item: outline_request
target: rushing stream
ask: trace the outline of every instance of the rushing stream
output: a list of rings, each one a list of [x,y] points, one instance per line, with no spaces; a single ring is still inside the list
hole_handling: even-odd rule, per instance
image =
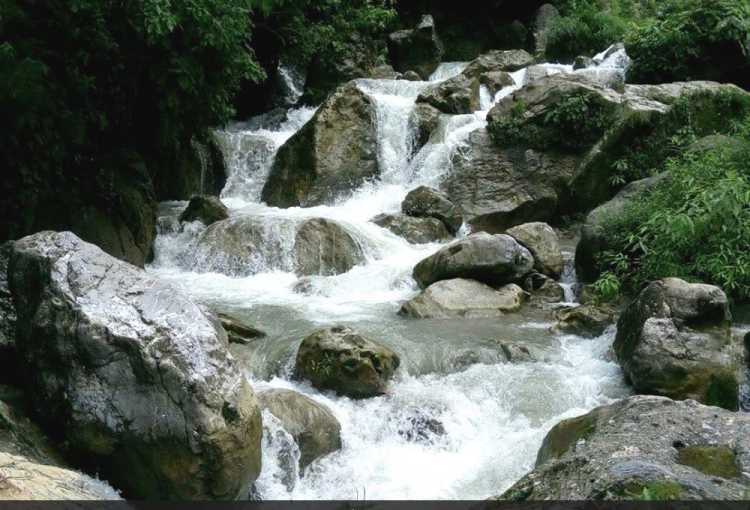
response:
[[[472,320],[412,320],[396,315],[401,303],[419,293],[410,275],[415,264],[438,249],[440,244],[413,245],[368,221],[380,213],[397,213],[406,194],[419,185],[437,186],[451,168],[450,161],[470,132],[486,125],[486,114],[494,102],[525,84],[526,70],[512,74],[516,85],[502,89],[494,99],[483,89],[482,110],[470,115],[444,116],[429,143],[414,155],[410,117],[420,91],[461,72],[465,63],[442,64],[429,83],[394,80],[360,80],[357,85],[375,101],[381,180],[365,185],[337,205],[308,208],[276,209],[260,204],[260,194],[277,149],[315,113],[311,108],[290,109],[285,120],[264,125],[235,125],[219,134],[230,173],[222,198],[231,211],[231,219],[250,218],[263,228],[263,241],[251,263],[241,267],[196,240],[204,228],[199,222],[178,229],[174,223],[185,202],[163,203],[155,260],[148,270],[178,285],[210,307],[230,313],[267,332],[268,336],[248,346],[233,347],[256,391],[271,388],[292,388],[329,407],[342,424],[342,450],[317,461],[301,476],[281,460],[298,454],[295,444],[272,416],[264,413],[263,471],[255,486],[262,499],[477,499],[497,495],[532,468],[544,434],[557,422],[628,394],[618,365],[609,358],[613,330],[594,340],[551,333],[545,315],[532,309],[500,319]],[[318,391],[290,376],[300,340],[322,326],[345,324],[398,352],[403,364],[387,395],[365,400],[354,400]],[[295,229],[303,220],[320,217],[335,219],[348,229],[365,250],[366,262],[341,275],[306,278],[303,293],[293,269]],[[539,363],[505,364],[500,341],[518,342],[535,348]],[[406,432],[417,423],[441,423],[445,433],[429,430],[415,438]],[[563,278],[567,301],[573,301],[574,272],[568,270]],[[573,72],[563,66],[550,66],[550,72]]]

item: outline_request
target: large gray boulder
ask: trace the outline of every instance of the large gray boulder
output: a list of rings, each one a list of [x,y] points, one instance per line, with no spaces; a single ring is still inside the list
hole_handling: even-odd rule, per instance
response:
[[[262,200],[271,206],[284,207],[306,207],[330,203],[354,190],[365,181],[377,176],[379,172],[377,157],[377,137],[374,119],[374,106],[371,99],[359,89],[356,82],[349,82],[338,89],[326,100],[311,120],[279,149],[262,193]]]
[[[509,229],[506,233],[514,238],[531,252],[534,258],[534,269],[543,274],[557,279],[562,274],[564,262],[557,234],[548,224],[539,222],[532,222],[523,224]]]
[[[429,217],[414,217],[401,214],[392,215],[390,214],[381,214],[371,220],[376,224],[384,228],[414,244],[422,244],[443,241],[453,238],[443,222],[435,218]]]
[[[271,389],[259,393],[258,397],[261,407],[271,413],[280,421],[284,428],[294,439],[300,451],[299,468],[304,469],[317,459],[341,449],[341,425],[331,411],[325,406],[316,402],[310,398],[294,391],[282,389]]]
[[[309,219],[301,224],[297,231],[294,248],[297,274],[302,276],[309,275],[334,275],[344,273],[365,260],[362,248],[356,240],[342,225],[335,221],[322,218]]]
[[[668,278],[651,283],[641,292],[635,301],[628,306],[618,321],[618,330],[614,345],[614,350],[626,376],[638,393],[662,395],[679,400],[690,399],[736,411],[738,404],[738,395],[741,378],[741,349],[731,334],[728,298],[719,287],[703,284],[691,284],[676,278]]]
[[[580,159],[577,155],[520,148],[503,148],[494,143],[486,129],[478,129],[468,136],[465,149],[458,151],[452,160],[452,170],[441,186],[450,200],[464,212],[466,221],[475,232],[479,230],[494,233],[501,233],[513,226],[532,221],[549,221],[556,217],[558,209],[564,206],[567,195],[567,182],[574,176]]]
[[[386,393],[388,383],[400,364],[399,356],[389,349],[361,335],[346,327],[332,327],[315,332],[302,341],[296,358],[295,373],[297,377],[309,380],[317,388],[323,390],[332,390],[339,394],[355,398],[366,398]]]
[[[187,207],[181,214],[179,218],[179,222],[185,222],[200,221],[208,226],[214,223],[229,218],[229,212],[227,208],[218,197],[200,195],[191,198]]]
[[[479,79],[484,73],[501,71],[508,72],[513,72],[524,68],[534,63],[534,57],[524,50],[493,50],[478,57],[469,64],[462,74],[469,79]]]
[[[510,284],[504,286],[497,290],[482,283],[472,280],[458,278],[436,282],[431,285],[418,296],[404,304],[399,314],[422,319],[469,318],[484,318],[501,317],[508,313],[518,311],[526,300],[526,294],[518,285]]]
[[[388,47],[390,59],[395,69],[400,72],[414,71],[420,75],[422,79],[427,80],[432,73],[436,70],[441,61],[444,52],[442,43],[438,35],[433,17],[429,15],[425,15],[414,29],[401,30],[390,34],[388,38]]]
[[[80,240],[71,233],[43,232],[15,241],[10,260],[9,282],[18,314],[17,350],[27,369],[25,386],[33,397],[33,407],[43,429],[65,439],[71,457],[82,459],[91,471],[100,473],[132,497],[142,499],[234,499],[244,495],[260,471],[260,409],[242,371],[229,353],[227,335],[215,319],[174,288]]]
[[[609,249],[606,238],[608,222],[614,220],[628,208],[642,199],[657,185],[666,178],[667,173],[633,182],[627,185],[613,198],[590,212],[587,216],[581,230],[581,238],[576,248],[575,259],[577,274],[583,281],[592,282],[596,280],[600,274],[597,261],[601,254]]]
[[[508,235],[492,235],[484,233],[478,233],[450,244],[418,263],[413,272],[413,276],[421,288],[425,288],[438,281],[459,278],[473,279],[494,286],[500,286],[518,281],[533,269],[533,258],[530,252]]]
[[[535,469],[507,490],[499,499],[518,501],[551,500],[737,500],[746,498],[750,460],[746,452],[750,449],[750,416],[700,404],[691,400],[679,402],[657,396],[634,396],[610,405],[597,408],[583,416],[562,421],[548,433],[538,454]]]
[[[443,113],[450,114],[470,114],[480,109],[480,81],[476,78],[469,78],[463,74],[454,77],[435,85],[421,93],[417,99],[418,104],[426,103],[432,106]]]
[[[450,233],[455,234],[461,227],[463,223],[463,217],[461,209],[452,202],[445,193],[439,191],[425,186],[421,186],[409,192],[402,203],[402,211],[409,216],[418,217],[428,217],[435,218],[443,222]]]

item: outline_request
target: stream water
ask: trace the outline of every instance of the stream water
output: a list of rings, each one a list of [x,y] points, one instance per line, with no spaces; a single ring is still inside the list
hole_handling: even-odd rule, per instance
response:
[[[375,101],[380,180],[363,186],[335,205],[310,208],[276,209],[260,203],[260,194],[277,149],[315,114],[312,108],[291,109],[282,122],[238,124],[218,133],[230,173],[222,198],[234,218],[249,217],[264,227],[263,241],[251,265],[240,271],[214,251],[197,242],[204,227],[198,222],[175,229],[176,218],[185,202],[162,203],[159,234],[150,271],[170,281],[214,309],[228,312],[267,332],[268,336],[248,346],[234,348],[255,390],[290,388],[328,406],[342,424],[342,450],[317,461],[301,476],[280,459],[298,454],[294,442],[273,417],[266,413],[262,473],[256,484],[257,494],[264,499],[480,499],[499,494],[533,467],[537,451],[546,432],[561,419],[578,415],[629,394],[618,366],[609,356],[613,330],[594,340],[550,333],[547,315],[533,310],[492,320],[411,320],[396,315],[401,303],[419,293],[410,273],[417,262],[439,249],[441,244],[413,245],[368,221],[379,213],[397,213],[406,194],[419,185],[437,186],[451,168],[450,160],[473,130],[486,126],[486,114],[494,102],[524,85],[527,76],[523,70],[513,74],[515,85],[501,90],[494,99],[483,89],[482,110],[470,115],[445,116],[428,144],[414,154],[411,116],[417,96],[424,89],[461,72],[465,63],[442,64],[428,83],[393,80],[360,80],[357,85]],[[387,395],[365,400],[353,400],[317,390],[290,377],[297,346],[304,337],[322,326],[345,324],[395,350],[403,363]],[[365,249],[366,262],[341,275],[310,278],[304,295],[296,290],[299,279],[293,272],[295,226],[303,221],[315,217],[333,218],[345,226]],[[499,346],[503,340],[530,345],[537,353],[538,363],[506,364]],[[416,441],[403,431],[431,419],[441,423],[445,434],[429,431]],[[563,279],[567,301],[573,301],[574,272],[568,270]]]

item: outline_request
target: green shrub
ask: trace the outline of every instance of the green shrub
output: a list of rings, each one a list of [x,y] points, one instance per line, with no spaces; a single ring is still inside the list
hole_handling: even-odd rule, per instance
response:
[[[668,0],[661,5],[655,17],[641,24],[630,31],[626,40],[627,52],[633,60],[628,79],[633,82],[656,83],[685,80],[704,79],[737,83],[746,87],[750,86],[750,3],[745,0]]]
[[[580,55],[592,56],[602,51],[612,44],[622,41],[626,33],[627,23],[625,19],[611,10],[603,10],[595,2],[582,0],[574,0],[562,8],[564,15],[556,19],[551,26],[547,39],[546,56],[548,61],[570,62]]]
[[[600,266],[623,281],[629,290],[635,291],[648,281],[670,276],[680,277],[690,281],[703,281],[718,285],[734,298],[745,301],[750,298],[750,168],[750,120],[738,130],[736,144],[717,144],[715,148],[688,152],[667,162],[668,178],[643,200],[630,206],[618,217],[610,219],[606,226],[607,244],[613,251],[601,257]],[[627,262],[622,264],[623,256]]]
[[[603,135],[611,121],[611,110],[594,94],[582,92],[564,96],[549,106],[542,112],[532,118],[527,118],[526,106],[521,100],[515,104],[509,115],[491,122],[489,129],[492,136],[497,143],[504,146],[515,145],[525,145],[539,149],[546,149],[553,147],[568,151],[579,151],[590,147]]]

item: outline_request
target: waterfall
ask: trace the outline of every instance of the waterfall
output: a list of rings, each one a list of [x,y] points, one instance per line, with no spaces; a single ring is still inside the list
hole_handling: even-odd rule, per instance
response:
[[[427,81],[361,79],[355,83],[373,102],[380,179],[366,183],[333,205],[280,209],[260,203],[261,192],[279,148],[315,115],[316,108],[294,107],[234,124],[216,133],[230,173],[221,197],[230,210],[230,218],[207,228],[198,222],[181,226],[176,219],[185,204],[181,202],[162,203],[154,260],[148,270],[180,287],[211,308],[226,311],[266,331],[269,336],[235,352],[255,389],[284,388],[296,390],[327,406],[341,423],[343,449],[313,463],[302,474],[297,467],[299,447],[277,419],[264,411],[263,470],[254,488],[262,499],[353,499],[366,493],[369,499],[483,499],[501,493],[533,466],[538,447],[547,431],[561,419],[578,415],[627,394],[618,365],[606,356],[612,342],[612,331],[594,340],[548,333],[547,317],[533,310],[496,319],[434,321],[406,320],[396,315],[400,304],[419,293],[411,276],[414,265],[443,246],[439,243],[414,245],[369,221],[379,213],[398,213],[405,194],[420,185],[438,187],[451,170],[451,162],[462,154],[470,133],[487,126],[486,117],[492,106],[528,83],[526,69],[512,73],[513,83],[492,96],[483,88],[480,110],[466,115],[442,115],[427,144],[415,151],[415,128],[410,121],[420,92],[463,72],[467,63],[442,63]],[[318,391],[305,382],[293,379],[293,366],[299,341],[317,328],[337,324],[347,325],[397,351],[403,364],[387,395],[355,401]],[[363,261],[342,275],[301,277],[295,273],[295,237],[303,223],[314,218],[334,220],[357,242]],[[498,345],[508,340],[533,347],[540,363],[507,364]],[[569,252],[562,283],[567,301],[572,301],[575,277]],[[426,419],[440,424],[441,433],[413,429]],[[548,65],[548,72],[574,72],[570,66]],[[602,54],[601,65],[620,63]]]

